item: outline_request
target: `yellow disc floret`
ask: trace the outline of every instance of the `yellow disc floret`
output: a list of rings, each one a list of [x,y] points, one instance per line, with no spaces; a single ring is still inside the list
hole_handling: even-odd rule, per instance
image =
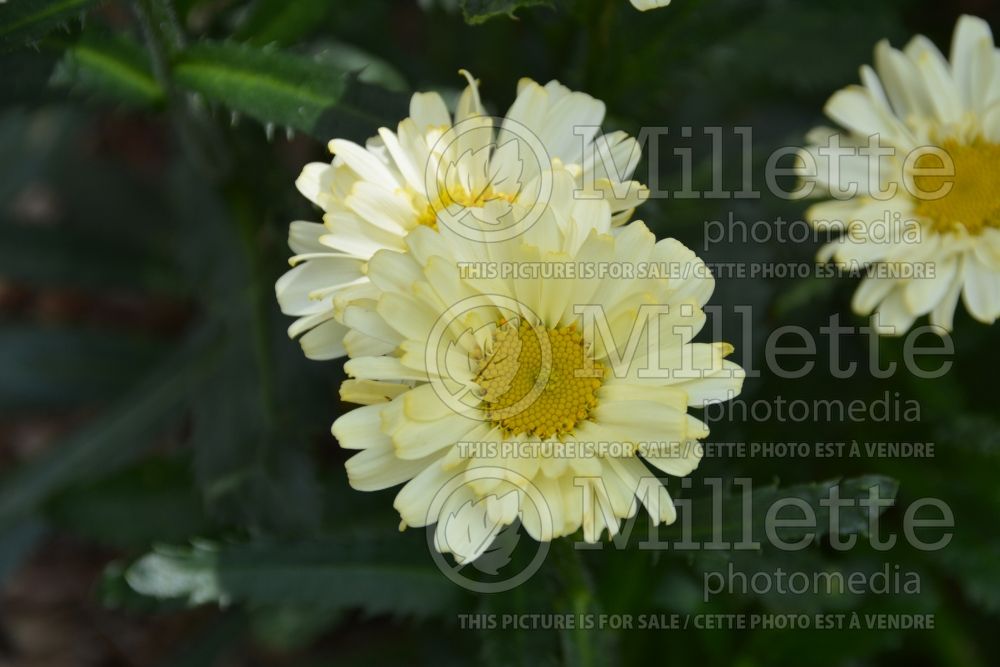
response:
[[[483,390],[482,407],[488,419],[509,435],[528,435],[542,439],[570,433],[577,424],[588,418],[597,404],[596,394],[603,381],[604,367],[589,356],[589,350],[582,335],[574,325],[553,329],[533,325],[522,319],[517,326],[511,323],[501,324],[494,336],[491,353],[484,359],[475,380]]]
[[[914,164],[922,170],[940,171],[944,174],[915,175],[913,180],[917,190],[916,214],[928,220],[934,230],[940,233],[954,233],[963,228],[971,235],[979,234],[987,227],[1000,228],[1000,149],[1000,145],[980,140],[964,145],[949,139],[940,146],[949,156],[951,164],[929,153],[920,156]]]

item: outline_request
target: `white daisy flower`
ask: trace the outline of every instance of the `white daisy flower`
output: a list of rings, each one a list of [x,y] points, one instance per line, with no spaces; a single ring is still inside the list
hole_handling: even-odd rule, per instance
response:
[[[703,308],[715,285],[703,262],[675,239],[659,241],[638,221],[611,235],[609,203],[574,199],[570,222],[547,217],[514,239],[485,244],[448,230],[415,229],[404,241],[407,252],[381,251],[370,260],[368,274],[381,295],[346,306],[342,319],[359,337],[345,368],[351,377],[340,389],[344,401],[366,404],[340,417],[331,429],[343,448],[361,451],[346,462],[350,484],[358,490],[374,491],[405,483],[394,501],[404,527],[435,525],[436,549],[466,563],[484,552],[501,528],[519,519],[531,537],[542,542],[583,529],[585,540],[596,541],[604,530],[616,535],[621,519],[634,515],[641,501],[657,522],[674,522],[676,510],[654,472],[683,476],[695,469],[701,457],[698,440],[708,435],[708,427],[686,410],[733,397],[741,389],[744,371],[725,358],[734,349],[727,343],[692,343],[706,321]],[[670,267],[671,277],[654,277],[641,267]],[[601,274],[598,267],[617,267],[618,279]],[[653,482],[654,493],[644,493],[643,479]]]
[[[640,11],[646,11],[667,6],[670,4],[671,0],[630,0],[631,4]]]
[[[461,225],[464,214],[495,222],[502,229],[507,221],[536,214],[563,188],[576,189],[578,197],[603,197],[610,202],[615,224],[624,223],[649,190],[630,179],[641,154],[637,142],[622,132],[597,135],[606,109],[602,102],[553,81],[543,86],[527,78],[519,82],[517,98],[502,120],[486,116],[474,80],[463,71],[469,82],[452,115],[438,93],[416,93],[410,101],[410,116],[399,123],[396,132],[384,128],[363,147],[341,138],[330,141],[333,162],[307,164],[296,183],[299,190],[325,212],[323,224],[300,221],[290,224],[289,245],[296,254],[289,262],[294,266],[275,285],[282,312],[299,318],[288,328],[290,337],[298,337],[308,358],[331,359],[346,354],[343,338],[347,330],[337,319],[337,312],[352,299],[372,296],[373,290],[365,274],[366,262],[380,249],[406,250],[405,237],[417,228]],[[567,183],[555,175],[565,171],[571,177]]]
[[[883,40],[875,48],[875,67],[861,67],[862,84],[840,90],[828,101],[824,112],[847,131],[819,127],[810,134],[800,174],[822,194],[837,197],[810,207],[805,217],[816,226],[843,230],[846,234],[823,247],[819,257],[870,269],[854,296],[852,307],[859,314],[876,313],[875,322],[884,333],[903,335],[917,318],[929,313],[931,323],[950,331],[959,296],[974,319],[990,324],[1000,315],[1000,124],[1000,56],[986,21],[963,15],[955,26],[950,63],[926,37],[917,36],[900,52]],[[853,154],[835,158],[823,155],[820,149],[830,150],[832,137]],[[892,155],[881,159],[865,153],[868,147],[892,149]]]

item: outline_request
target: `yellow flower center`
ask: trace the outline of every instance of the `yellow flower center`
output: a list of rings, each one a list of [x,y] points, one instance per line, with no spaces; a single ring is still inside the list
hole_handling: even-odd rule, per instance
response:
[[[455,204],[468,208],[477,208],[485,206],[488,202],[502,200],[512,204],[516,198],[514,194],[498,192],[489,185],[479,192],[470,192],[461,186],[452,186],[451,188],[441,183],[437,189],[437,198],[429,202],[418,219],[419,224],[436,229],[437,225],[438,213]]]
[[[529,435],[542,439],[570,433],[577,424],[588,418],[597,404],[596,392],[603,382],[604,365],[589,357],[583,337],[574,325],[551,330],[532,325],[522,319],[518,326],[502,325],[494,336],[492,353],[485,358],[475,380],[484,391],[481,406],[490,421],[504,430],[507,435]]]
[[[917,188],[918,202],[916,208],[917,215],[929,219],[931,228],[940,233],[954,233],[963,228],[970,234],[978,235],[987,227],[1000,228],[1000,145],[979,140],[963,145],[953,140],[942,142],[941,148],[950,156],[951,164],[942,165],[941,156],[928,153],[915,160],[916,168],[941,170],[954,175],[915,175],[913,180]],[[942,196],[935,196],[939,192],[947,192]]]

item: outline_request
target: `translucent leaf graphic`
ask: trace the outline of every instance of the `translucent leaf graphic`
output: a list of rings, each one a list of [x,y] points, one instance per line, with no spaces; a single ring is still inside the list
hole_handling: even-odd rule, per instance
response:
[[[481,556],[471,563],[472,567],[483,573],[491,575],[497,575],[501,569],[510,563],[512,554],[520,539],[520,532],[518,528],[518,523],[512,523],[503,528],[491,544]]]
[[[497,350],[490,356],[488,365],[483,370],[484,380],[488,380],[488,392],[484,399],[490,402],[495,402],[507,394],[517,374],[523,343],[520,337],[513,337],[508,344]],[[512,359],[514,363],[510,364],[503,364],[508,359]]]
[[[477,333],[470,327],[465,329],[459,337],[448,341],[444,356],[444,376],[453,379],[465,377],[469,374],[476,374],[478,363],[468,352],[462,341],[468,337],[474,337]]]
[[[523,180],[525,169],[525,161],[521,150],[531,150],[515,137],[496,147],[488,166],[488,180],[495,190],[513,195],[517,195],[523,189]]]
[[[463,565],[473,562],[484,554],[507,524],[504,518],[516,514],[519,500],[517,491],[511,491],[502,497],[493,495],[486,496],[478,500],[470,499],[446,517],[436,532],[436,540],[439,551],[452,553],[457,563]],[[498,556],[494,556],[497,562],[502,559]]]
[[[439,376],[450,383],[449,391],[452,399],[462,402],[470,394],[475,394],[474,398],[475,405],[479,404],[480,385],[468,378],[474,378],[480,369],[480,362],[467,353],[469,340],[485,340],[491,337],[496,328],[496,324],[490,321],[476,329],[468,327],[457,337],[448,341],[444,353],[439,359],[438,366],[435,370]]]
[[[521,155],[521,142],[512,139],[499,148],[495,143],[487,143],[477,148],[470,147],[461,152],[457,158],[447,164],[442,175],[443,186],[446,190],[441,198],[452,206],[456,205],[475,211],[476,219],[495,226],[514,209],[512,203],[523,188],[524,161]],[[489,128],[477,128],[467,133],[485,130]]]
[[[488,143],[477,148],[468,148],[459,154],[456,159],[448,163],[445,175],[445,181],[449,186],[457,188],[454,194],[460,197],[464,194],[474,201],[482,192],[488,182],[488,170],[492,145]],[[474,130],[465,134],[471,134]]]

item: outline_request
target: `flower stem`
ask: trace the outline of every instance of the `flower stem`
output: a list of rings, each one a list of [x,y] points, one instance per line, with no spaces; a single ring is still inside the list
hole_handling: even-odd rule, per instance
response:
[[[584,618],[593,615],[598,607],[592,579],[574,542],[569,538],[555,540],[552,544],[551,551],[561,591],[557,599],[558,612],[573,614],[575,621],[572,628],[564,631],[562,639],[565,664],[586,667],[593,665],[605,664],[600,658],[596,644],[594,631],[585,628]]]

